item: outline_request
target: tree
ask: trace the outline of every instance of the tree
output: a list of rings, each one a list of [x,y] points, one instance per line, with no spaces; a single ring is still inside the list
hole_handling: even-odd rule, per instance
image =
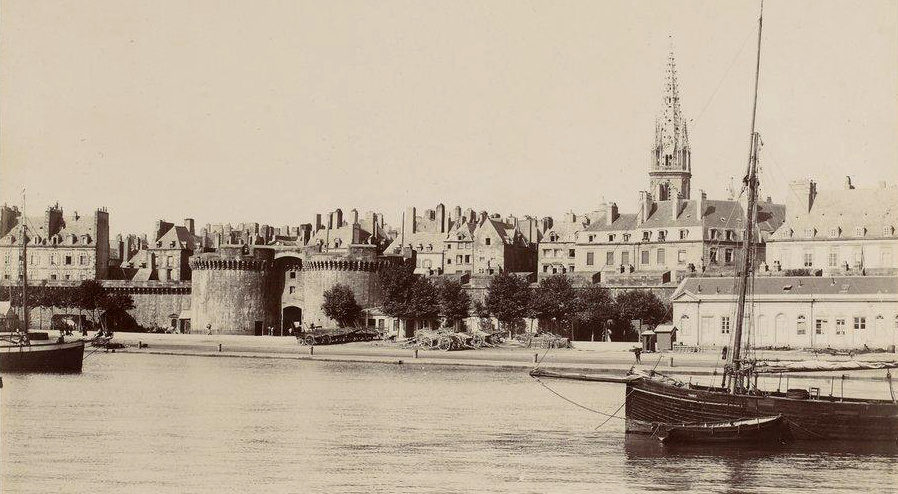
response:
[[[471,305],[470,297],[464,290],[460,282],[452,280],[446,279],[439,286],[439,304],[440,308],[439,313],[445,320],[445,326],[456,327],[458,322],[468,317],[470,313]]]
[[[525,278],[503,272],[494,276],[488,287],[485,305],[490,314],[498,319],[501,325],[508,329],[510,336],[514,331],[515,327],[521,325],[523,316],[527,313],[530,296],[529,284]]]
[[[582,290],[578,293],[579,303],[579,310],[575,317],[578,322],[589,330],[591,339],[594,339],[596,329],[611,329],[610,327],[606,328],[607,322],[609,319],[613,321],[616,317],[614,300],[609,291],[605,288],[597,285],[594,285]]]
[[[405,317],[412,319],[423,320],[434,320],[439,314],[439,297],[437,289],[428,279],[422,277],[415,280],[409,291],[409,302]]]
[[[621,293],[616,297],[615,302],[617,320],[616,328],[620,336],[632,335],[629,330],[631,320],[641,320],[644,325],[655,326],[668,320],[668,307],[659,297],[649,290],[630,290]]]
[[[90,313],[92,322],[95,328],[98,326],[98,313],[105,303],[106,292],[102,285],[97,280],[84,280],[79,286],[77,290],[77,305],[79,309],[85,310]]]
[[[570,279],[564,275],[557,275],[544,278],[540,281],[538,288],[531,293],[530,302],[530,315],[539,320],[541,327],[549,327],[552,331],[560,334],[566,328],[573,339],[573,329],[572,324],[575,316],[579,310],[579,300]]]
[[[363,310],[356,300],[354,294],[349,286],[339,283],[324,292],[324,301],[321,307],[324,312],[328,317],[337,321],[340,328],[359,320]]]
[[[389,316],[399,318],[408,317],[411,292],[411,288],[415,283],[414,266],[409,263],[397,263],[388,265],[379,272],[378,279],[382,294],[382,302],[381,309],[383,313]]]
[[[104,331],[108,329],[107,327],[110,318],[127,311],[136,308],[132,296],[125,293],[112,293],[102,299],[101,306],[104,312],[104,317],[100,319],[103,325]]]

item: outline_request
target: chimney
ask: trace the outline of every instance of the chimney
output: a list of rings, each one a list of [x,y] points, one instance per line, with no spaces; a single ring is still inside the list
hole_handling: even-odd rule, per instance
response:
[[[154,270],[156,266],[155,261],[155,253],[150,251],[148,251],[146,255],[146,267],[150,269],[150,270]]]
[[[186,218],[184,221],[184,226],[188,231],[191,235],[195,235],[195,224],[194,219],[190,218]]]
[[[845,180],[845,189],[847,190],[851,190],[855,189],[854,185],[852,184],[851,177],[846,175]]]
[[[482,224],[489,218],[489,214],[485,211],[481,211],[479,215],[478,224]]]
[[[359,223],[359,214],[357,209],[351,209],[350,212],[350,223],[354,225]]]
[[[618,207],[616,203],[613,202],[607,205],[606,214],[606,221],[608,225],[612,224],[617,220],[619,216],[619,212]]]
[[[787,197],[786,212],[791,216],[796,216],[809,213],[812,209],[816,193],[816,185],[814,181],[805,179],[791,182],[789,186],[791,194]],[[850,178],[846,176],[846,188],[853,188],[850,184]]]
[[[565,213],[564,219],[565,223],[574,223],[576,220],[576,215],[572,211],[568,211],[570,212]]]
[[[339,228],[343,226],[343,213],[342,211],[339,207],[334,213],[334,224],[333,228]]]
[[[439,233],[446,233],[448,230],[448,225],[445,206],[441,203],[436,206],[436,218],[439,224]]]
[[[638,213],[637,224],[640,225],[646,221],[649,217],[651,213],[652,201],[651,195],[646,191],[639,191],[639,209]]]
[[[416,221],[416,207],[407,207],[406,212],[404,218],[404,231],[406,235],[410,235],[415,233],[417,224]]]
[[[705,210],[705,202],[707,198],[705,190],[699,190],[698,198],[696,201],[696,220],[701,221],[704,216]]]
[[[679,195],[675,195],[671,196],[670,203],[671,201],[671,210],[672,218],[671,216],[672,221],[676,221],[679,215],[680,209],[680,205],[681,203]]]
[[[155,247],[155,241],[159,239],[162,235],[163,234],[162,230],[163,224],[164,222],[161,220],[157,220],[154,225],[153,233],[154,245]]]
[[[323,227],[322,220],[322,216],[320,213],[315,215],[315,226],[314,231],[316,232],[322,229]]]

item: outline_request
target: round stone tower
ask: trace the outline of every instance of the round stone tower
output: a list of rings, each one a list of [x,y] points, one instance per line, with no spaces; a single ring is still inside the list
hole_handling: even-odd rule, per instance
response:
[[[273,251],[266,249],[255,249],[248,255],[244,246],[222,246],[218,252],[198,254],[189,258],[192,271],[192,308],[191,326],[194,333],[206,333],[210,324],[212,334],[261,335],[270,326],[275,328],[279,325],[278,298],[272,293],[277,290],[274,269]]]
[[[327,327],[336,327],[336,322],[326,316],[321,307],[324,301],[324,292],[337,284],[342,284],[350,287],[359,305],[364,309],[370,308],[379,304],[381,300],[381,292],[378,281],[378,271],[389,263],[397,261],[378,256],[376,247],[372,245],[351,245],[344,255],[320,254],[313,255],[304,264],[301,272],[304,307],[303,321]]]

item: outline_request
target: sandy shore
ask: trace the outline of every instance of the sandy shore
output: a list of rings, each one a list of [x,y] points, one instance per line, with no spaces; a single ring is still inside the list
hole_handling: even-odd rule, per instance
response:
[[[587,342],[574,344],[574,348],[552,350],[524,348],[513,343],[506,343],[499,347],[460,351],[416,350],[397,343],[383,342],[364,342],[310,347],[298,344],[294,337],[283,337],[222,335],[123,333],[115,333],[115,340],[127,346],[123,352],[191,356],[291,359],[317,361],[457,366],[489,368],[530,370],[538,360],[541,368],[562,371],[622,375],[635,364],[634,354],[630,350],[636,343],[607,343]],[[672,352],[657,354],[642,354],[642,364],[636,366],[679,375],[706,376],[722,372],[722,363],[717,353],[687,353]],[[796,361],[816,358],[811,353],[800,351],[767,351],[758,353],[761,358]],[[850,378],[883,380],[885,372],[868,372],[852,374]],[[866,360],[896,359],[896,354],[870,354],[860,357]],[[806,377],[827,378],[840,373],[813,373]],[[820,357],[819,359],[844,360],[848,357]],[[148,345],[139,349],[139,342]]]

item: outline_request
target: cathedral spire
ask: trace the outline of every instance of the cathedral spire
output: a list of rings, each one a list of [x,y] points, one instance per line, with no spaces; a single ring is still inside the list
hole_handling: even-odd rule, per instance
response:
[[[672,39],[665,68],[661,111],[656,120],[655,136],[650,173],[651,192],[657,200],[668,200],[678,197],[688,199],[690,194],[691,162],[691,155],[686,124],[681,111],[679,89]]]

